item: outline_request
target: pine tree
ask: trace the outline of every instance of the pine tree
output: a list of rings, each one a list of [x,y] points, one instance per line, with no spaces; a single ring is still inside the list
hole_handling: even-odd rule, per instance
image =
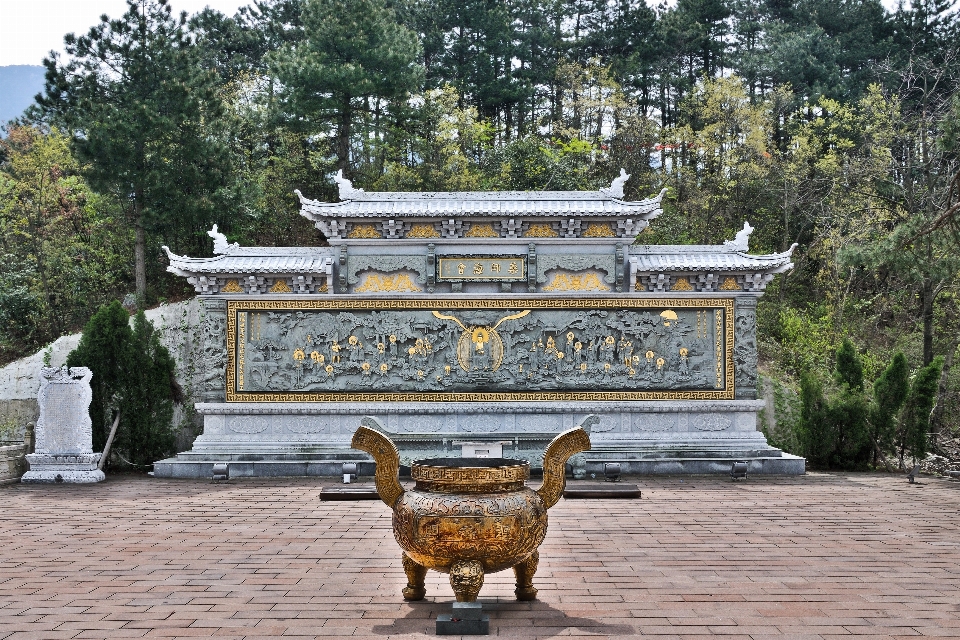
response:
[[[829,420],[827,403],[824,396],[822,384],[815,374],[808,372],[802,372],[800,381],[801,387],[800,395],[801,399],[800,426],[802,442],[805,456],[814,467],[828,467],[834,455],[836,437]]]
[[[312,134],[333,135],[337,166],[345,170],[350,167],[352,137],[360,115],[380,115],[376,101],[401,101],[420,85],[423,70],[416,62],[419,56],[419,44],[415,33],[398,23],[394,13],[383,0],[306,0],[302,14],[305,36],[303,41],[284,47],[273,56],[273,69],[285,92],[287,115],[290,121],[310,130]]]
[[[46,72],[45,94],[37,100],[46,117],[73,134],[73,145],[88,168],[87,176],[95,189],[110,193],[127,206],[127,216],[135,232],[134,258],[136,291],[142,302],[147,292],[147,233],[166,232],[168,244],[178,247],[176,232],[197,235],[214,221],[229,172],[229,156],[221,135],[225,114],[216,91],[216,73],[201,69],[198,51],[186,31],[186,13],[174,18],[166,0],[127,0],[128,10],[120,19],[111,20],[106,16],[84,36],[65,36],[66,62],[56,53],[44,61]]]

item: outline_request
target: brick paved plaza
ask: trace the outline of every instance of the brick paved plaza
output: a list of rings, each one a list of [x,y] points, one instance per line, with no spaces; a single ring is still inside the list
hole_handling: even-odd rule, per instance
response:
[[[738,484],[723,478],[639,478],[642,500],[563,500],[550,511],[550,530],[542,547],[536,603],[515,603],[511,571],[488,576],[480,598],[491,618],[491,636],[524,638],[585,637],[731,638],[830,638],[857,635],[873,638],[931,636],[960,638],[960,482],[924,477],[911,486],[902,475],[814,474],[792,478],[752,477]],[[381,502],[319,502],[318,493],[327,481],[312,479],[233,480],[228,484],[115,476],[95,486],[0,486],[0,640],[21,639],[179,637],[434,637],[434,620],[454,599],[445,575],[429,573],[427,600],[409,605],[399,595],[405,580],[387,509]]]

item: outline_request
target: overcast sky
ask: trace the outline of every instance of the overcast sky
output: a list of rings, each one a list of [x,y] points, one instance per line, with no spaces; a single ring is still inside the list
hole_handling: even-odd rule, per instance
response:
[[[52,48],[62,52],[63,36],[70,32],[82,34],[99,21],[99,16],[105,13],[113,19],[122,15],[126,8],[125,0],[0,0],[0,66],[15,65],[40,65],[43,59]],[[192,14],[208,6],[232,16],[240,6],[250,4],[250,0],[170,0],[174,12],[186,11]],[[897,0],[883,0],[883,4],[889,8],[895,7]]]
[[[0,66],[17,65],[40,65],[51,48],[62,52],[64,34],[72,32],[80,35],[99,22],[99,18],[103,13],[115,19],[123,14],[127,6],[125,0],[0,0]],[[181,10],[193,14],[208,6],[232,16],[239,7],[251,4],[250,0],[170,0],[169,4],[177,15]]]

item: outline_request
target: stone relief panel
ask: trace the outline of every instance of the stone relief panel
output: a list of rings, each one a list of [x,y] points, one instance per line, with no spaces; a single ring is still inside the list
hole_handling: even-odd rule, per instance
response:
[[[201,325],[202,373],[202,384],[204,400],[222,401],[225,394],[227,355],[225,336],[226,332],[226,302],[221,299],[209,299],[203,299],[203,311],[204,317]]]
[[[613,284],[615,280],[615,255],[565,255],[539,254],[538,259],[538,268],[537,283],[542,284],[547,283],[547,271],[555,269],[561,269],[572,272],[577,272],[595,269],[603,272],[603,281],[608,284]]]
[[[700,300],[562,299],[552,300],[387,300],[229,301],[228,324],[228,401],[301,401],[390,400],[439,401],[588,399],[721,399],[733,397],[733,300]],[[470,432],[469,424],[458,428]]]
[[[389,273],[404,270],[414,272],[416,276],[416,282],[422,285],[426,283],[426,256],[370,256],[360,255],[358,256],[349,256],[347,260],[347,270],[348,274],[347,281],[350,285],[358,285],[361,281],[358,275],[364,271],[374,271],[380,273]]]
[[[735,317],[735,346],[733,354],[735,370],[735,383],[737,387],[737,397],[746,398],[755,398],[758,370],[758,355],[756,339],[756,300],[746,299],[737,301]]]

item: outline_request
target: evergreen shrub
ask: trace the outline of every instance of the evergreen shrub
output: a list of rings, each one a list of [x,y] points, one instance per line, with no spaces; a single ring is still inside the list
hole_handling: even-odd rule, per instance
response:
[[[153,326],[141,311],[136,314],[132,331],[129,325],[129,315],[118,300],[100,308],[87,324],[78,347],[68,355],[67,366],[86,366],[92,370],[93,399],[90,409],[94,434],[94,450],[102,450],[117,412],[120,418],[114,449],[130,463],[141,468],[149,467],[154,461],[170,456],[175,451],[175,434],[172,427],[173,405],[178,389],[174,376],[175,364],[167,349],[161,344]]]

